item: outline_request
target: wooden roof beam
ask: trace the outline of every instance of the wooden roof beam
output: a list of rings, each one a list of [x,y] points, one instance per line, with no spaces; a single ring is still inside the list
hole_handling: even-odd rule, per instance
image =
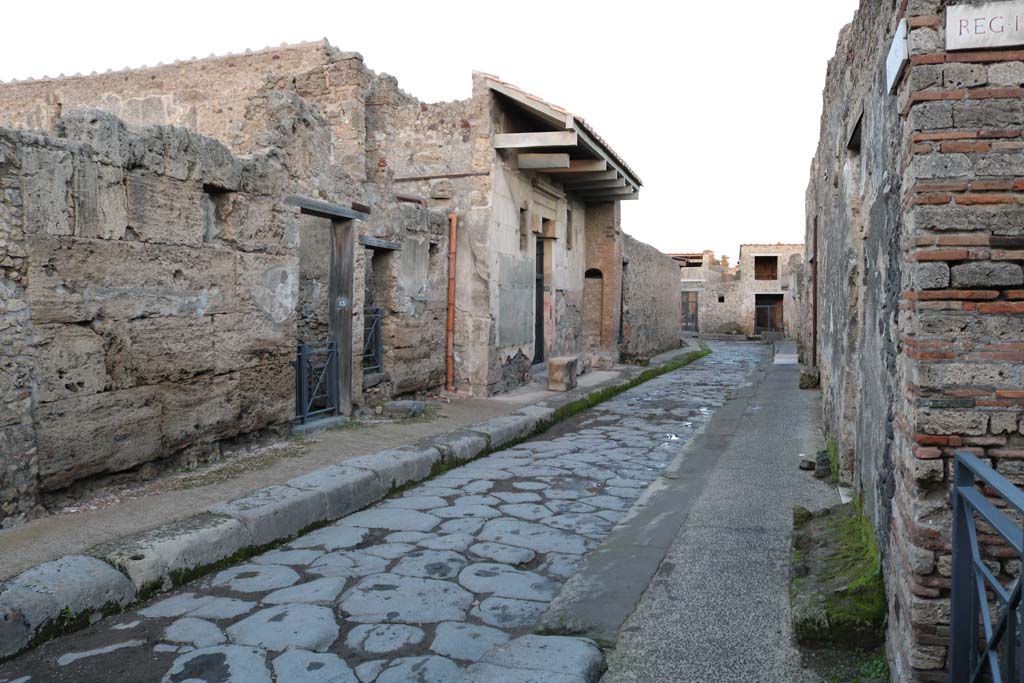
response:
[[[578,133],[574,131],[549,131],[547,132],[493,134],[492,144],[495,149],[522,149],[560,147],[576,147],[578,140]]]
[[[589,173],[602,172],[607,170],[607,162],[603,159],[571,159],[570,164],[568,168],[559,168],[537,169],[537,171],[543,173],[571,175]]]
[[[566,169],[570,168],[570,159],[568,153],[560,154],[518,153],[517,165],[519,169],[530,170],[549,169]]]

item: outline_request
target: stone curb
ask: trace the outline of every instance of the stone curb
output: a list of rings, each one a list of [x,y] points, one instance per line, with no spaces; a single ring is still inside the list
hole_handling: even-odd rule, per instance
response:
[[[406,446],[360,456],[212,507],[203,513],[89,549],[89,555],[72,555],[36,566],[0,584],[0,662],[46,639],[98,619],[106,613],[119,610],[154,593],[180,585],[212,569],[252,555],[314,527],[327,524],[376,503],[393,492],[418,483],[494,451],[511,446],[541,432],[556,421],[557,409],[573,404],[586,405],[592,397],[613,387],[624,387],[641,374],[645,368],[626,369],[620,377],[585,390],[576,390],[520,409],[513,413]]]

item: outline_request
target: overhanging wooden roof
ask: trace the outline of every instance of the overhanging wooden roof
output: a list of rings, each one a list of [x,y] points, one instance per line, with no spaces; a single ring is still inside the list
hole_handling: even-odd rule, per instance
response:
[[[484,75],[487,87],[526,111],[538,124],[538,129],[522,132],[494,134],[492,142],[495,149],[514,150],[518,168],[547,176],[562,184],[566,191],[590,202],[638,199],[642,183],[639,177],[583,119],[494,76]]]

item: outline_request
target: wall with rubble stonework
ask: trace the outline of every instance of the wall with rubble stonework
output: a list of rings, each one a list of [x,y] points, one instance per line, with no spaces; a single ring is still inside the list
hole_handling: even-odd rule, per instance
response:
[[[1013,51],[945,53],[943,44],[944,1],[912,0],[900,7],[864,1],[853,23],[844,30],[826,82],[821,137],[807,194],[807,261],[801,300],[808,315],[818,297],[817,349],[803,349],[804,360],[817,360],[822,375],[825,429],[837,439],[843,478],[855,483],[881,540],[889,598],[888,645],[896,681],[945,681],[949,619],[951,515],[948,504],[952,455],[961,448],[979,455],[1017,484],[1024,484],[1024,435],[1021,431],[1024,331],[1024,210],[1020,205],[1024,124],[1024,68]],[[899,18],[909,17],[911,62],[892,96],[886,94],[884,62]],[[1020,565],[1007,559],[1007,548],[988,536],[980,548],[986,562],[1005,581],[1020,573]],[[815,329],[802,332],[805,345],[813,340]]]
[[[677,293],[680,275],[679,263],[656,249],[627,235],[623,235],[623,259],[626,264],[623,273],[623,339],[619,346],[622,360],[644,362],[662,352],[679,347],[682,322],[681,302]]]
[[[9,283],[23,285],[30,324],[19,335],[27,351],[20,385],[30,399],[38,454],[34,468],[39,492],[64,488],[83,478],[119,472],[154,463],[187,463],[218,458],[219,443],[238,435],[287,424],[292,414],[293,382],[289,363],[295,338],[298,262],[291,235],[296,215],[275,196],[261,191],[261,185],[274,185],[275,168],[262,158],[239,159],[215,142],[180,129],[148,128],[130,134],[117,120],[88,113],[66,129],[79,139],[37,136],[4,129],[0,133],[21,198],[20,215],[6,213],[7,224],[23,235],[22,277]],[[3,471],[10,472],[26,454],[4,449]],[[183,145],[164,145],[170,137]]]

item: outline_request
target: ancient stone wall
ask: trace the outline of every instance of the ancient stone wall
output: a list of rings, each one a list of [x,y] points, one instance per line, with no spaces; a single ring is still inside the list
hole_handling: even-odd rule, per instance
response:
[[[1024,341],[1021,300],[1024,216],[1020,208],[1024,67],[1015,51],[945,53],[943,1],[912,0],[901,8],[864,1],[853,24],[844,31],[826,83],[821,138],[808,189],[807,266],[801,299],[806,310],[818,300],[817,349],[802,351],[804,360],[817,359],[823,380],[825,429],[836,439],[844,478],[855,483],[880,537],[890,600],[889,645],[896,680],[945,681],[949,613],[950,561],[949,461],[956,449],[970,449],[1019,484],[1024,438],[1020,431],[1021,346]],[[903,9],[909,19],[911,60],[893,96],[886,94],[885,59]],[[1003,578],[1019,572],[996,542],[984,544],[983,556]],[[816,336],[812,330],[803,333],[805,344]]]
[[[626,264],[623,273],[623,340],[620,344],[620,355],[623,360],[643,362],[662,352],[679,347],[682,322],[681,304],[677,293],[680,269],[678,262],[652,247],[624,234],[623,239],[623,258]]]
[[[85,477],[123,471],[158,461],[191,462],[216,458],[221,440],[289,422],[293,403],[290,361],[294,341],[298,259],[287,235],[293,231],[294,214],[261,188],[284,182],[265,158],[237,158],[213,141],[179,129],[156,127],[129,133],[117,120],[96,112],[76,112],[62,129],[68,138],[42,137],[3,129],[5,155],[21,164],[16,175],[21,196],[20,226],[11,212],[6,216],[24,236],[23,276],[15,283],[24,283],[31,328],[24,328],[22,340],[30,338],[35,362],[22,366],[30,380],[17,383],[34,400],[33,419],[38,445],[38,488],[43,491],[57,490]]]

